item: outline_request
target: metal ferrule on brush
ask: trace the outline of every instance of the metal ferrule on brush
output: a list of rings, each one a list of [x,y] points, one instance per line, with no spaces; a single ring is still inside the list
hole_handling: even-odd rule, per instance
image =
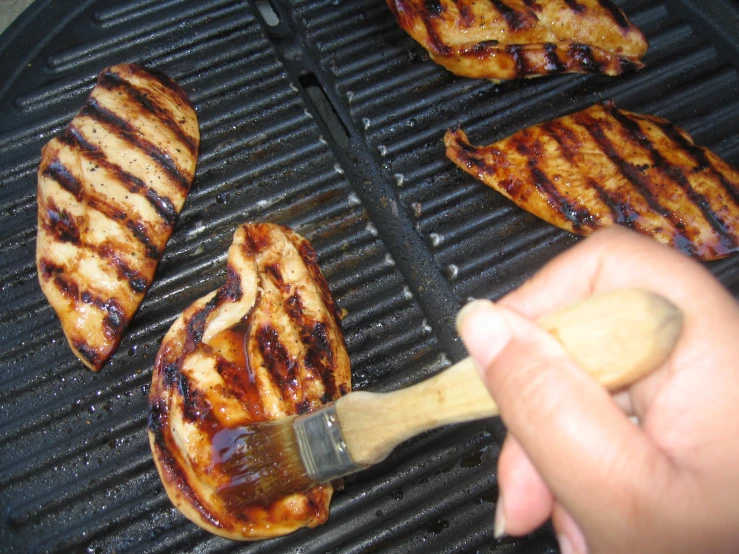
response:
[[[300,453],[307,475],[316,482],[326,482],[367,467],[354,463],[349,454],[346,443],[343,437],[334,405],[329,405],[314,412],[297,417],[293,424],[293,428]]]

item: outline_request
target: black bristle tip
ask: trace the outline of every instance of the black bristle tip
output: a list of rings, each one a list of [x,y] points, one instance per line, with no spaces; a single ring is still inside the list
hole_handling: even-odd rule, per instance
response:
[[[236,510],[251,505],[269,505],[290,494],[304,492],[316,484],[307,475],[299,451],[293,428],[294,416],[273,421],[262,422],[234,428],[225,428],[214,435],[212,445],[212,458],[214,467],[221,473],[229,477],[228,483],[219,487],[218,494],[229,509]]]

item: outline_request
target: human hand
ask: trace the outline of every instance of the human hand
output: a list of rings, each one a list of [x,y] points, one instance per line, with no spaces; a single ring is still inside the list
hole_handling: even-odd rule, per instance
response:
[[[700,264],[652,240],[617,227],[599,232],[553,260],[525,284],[495,303],[476,301],[463,308],[457,320],[458,331],[498,406],[509,431],[498,462],[499,501],[496,509],[495,534],[522,535],[532,531],[551,517],[563,554],[575,552],[736,552],[739,548],[739,304]],[[532,322],[544,315],[601,291],[636,287],[662,294],[681,309],[684,316],[683,334],[667,362],[647,377],[612,396],[573,362],[558,342]],[[636,426],[627,416],[639,418]]]

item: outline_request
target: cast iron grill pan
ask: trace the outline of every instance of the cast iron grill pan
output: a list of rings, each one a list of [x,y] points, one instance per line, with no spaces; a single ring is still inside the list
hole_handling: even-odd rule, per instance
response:
[[[738,8],[728,1],[660,2],[618,2],[651,41],[645,71],[623,78],[567,76],[499,84],[459,78],[430,62],[424,51],[400,30],[382,0],[251,2],[232,0],[38,0],[0,39],[0,337],[0,550],[23,552],[499,552],[540,553],[556,551],[556,541],[547,526],[527,538],[496,541],[491,535],[496,496],[495,464],[505,429],[493,420],[428,433],[400,447],[386,462],[347,480],[345,489],[335,495],[327,525],[263,543],[238,543],[211,536],[190,523],[170,505],[157,476],[146,439],[146,403],[153,361],[161,338],[183,308],[224,282],[226,251],[236,226],[250,219],[288,224],[313,242],[335,298],[348,312],[344,325],[356,389],[391,390],[433,374],[465,355],[452,327],[456,310],[470,297],[498,298],[578,239],[528,215],[451,165],[444,156],[441,138],[445,129],[461,123],[476,142],[495,141],[525,126],[580,109],[600,99],[614,99],[622,108],[665,116],[732,163],[739,164]],[[152,287],[115,356],[99,375],[85,370],[69,351],[57,319],[37,286],[34,261],[36,168],[42,145],[62,129],[83,102],[101,68],[121,62],[139,62],[165,71],[186,89],[198,112],[202,134],[201,155],[193,188]],[[734,293],[739,292],[737,261],[730,259],[708,265]]]

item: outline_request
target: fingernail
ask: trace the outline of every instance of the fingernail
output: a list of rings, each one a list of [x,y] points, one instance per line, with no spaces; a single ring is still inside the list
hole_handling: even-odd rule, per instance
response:
[[[574,549],[568,537],[563,534],[559,534],[561,535],[557,535],[558,545],[559,543],[560,554],[575,554]]]
[[[458,332],[462,338],[469,353],[480,368],[488,367],[510,340],[512,336],[512,330],[498,309],[492,302],[485,300],[474,300],[463,307],[457,315],[456,323]]]
[[[497,540],[505,536],[505,528],[506,520],[504,510],[503,499],[502,494],[499,494],[495,512],[494,521],[494,536]]]

